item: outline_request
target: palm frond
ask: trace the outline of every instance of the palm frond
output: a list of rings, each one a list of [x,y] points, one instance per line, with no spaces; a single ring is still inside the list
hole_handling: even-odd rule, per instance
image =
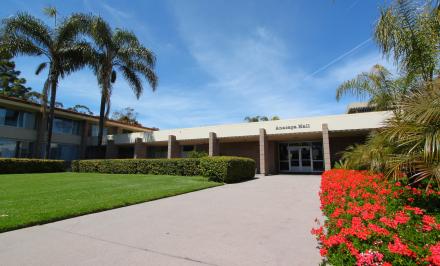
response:
[[[139,77],[133,69],[126,66],[120,66],[119,68],[123,75],[130,85],[130,86],[138,99],[139,98],[143,92],[143,88],[141,79]]]
[[[36,75],[39,75],[41,72],[42,71],[47,67],[47,62],[44,62],[40,64],[37,68],[35,72]]]
[[[10,18],[8,18],[3,21],[5,38],[6,40],[10,38],[17,40],[18,39],[25,39],[32,42],[36,47],[40,47],[41,50],[45,50],[52,46],[53,43],[52,38],[53,33],[51,29],[41,20],[29,14],[25,13],[18,13],[17,15]]]

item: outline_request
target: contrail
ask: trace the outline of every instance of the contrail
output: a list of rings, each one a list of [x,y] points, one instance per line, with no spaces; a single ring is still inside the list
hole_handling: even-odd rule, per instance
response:
[[[341,60],[352,53],[366,45],[366,44],[372,40],[372,37],[369,38],[356,46],[350,50],[343,54],[331,61],[327,64],[320,68],[315,71],[308,76],[309,78],[326,69],[337,62]]]

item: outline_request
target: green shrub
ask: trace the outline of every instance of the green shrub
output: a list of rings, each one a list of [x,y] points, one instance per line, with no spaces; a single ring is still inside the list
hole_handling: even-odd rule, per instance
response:
[[[23,173],[32,173],[55,172],[62,172],[66,171],[67,166],[65,161],[61,160],[54,160],[32,159],[10,158],[0,158],[0,174]]]
[[[211,180],[228,183],[233,183],[248,180],[254,177],[255,173],[256,165],[254,160],[247,158],[240,157],[222,156],[217,157],[205,157],[200,159],[200,166],[201,174],[207,177]]]
[[[188,152],[188,158],[198,158],[207,157],[208,155],[208,153],[204,151],[192,151]]]
[[[124,174],[143,174],[166,175],[172,175],[195,176],[200,175],[199,167],[200,159],[193,159],[189,158],[187,159],[117,159],[95,160],[81,160],[72,162],[72,171],[79,172],[117,173]]]
[[[77,172],[119,173],[120,174],[142,174],[165,175],[172,175],[193,176],[202,175],[218,182],[232,183],[247,180],[253,178],[255,173],[255,161],[251,159],[238,157],[225,157],[182,158],[170,159],[116,159],[94,160],[80,160],[72,162],[72,171]]]

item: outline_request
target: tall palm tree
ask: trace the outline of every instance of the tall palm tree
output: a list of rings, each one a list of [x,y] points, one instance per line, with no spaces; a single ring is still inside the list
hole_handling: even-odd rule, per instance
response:
[[[373,107],[377,110],[388,110],[392,109],[398,97],[408,89],[409,85],[405,79],[393,79],[392,74],[384,67],[380,65],[374,65],[370,72],[363,72],[353,79],[346,81],[339,86],[336,92],[336,99],[339,101],[345,94],[350,94],[360,99],[369,98],[369,105]]]
[[[148,82],[154,92],[158,83],[158,78],[154,71],[155,63],[156,59],[152,51],[143,46],[139,41],[133,32],[121,29],[112,30],[108,23],[100,17],[88,16],[87,20],[89,24],[86,31],[93,41],[92,48],[89,54],[89,63],[94,71],[101,89],[100,117],[99,122],[98,146],[102,145],[102,141],[105,121],[108,117],[110,110],[110,100],[112,92],[112,87],[117,78],[117,73],[120,72],[124,78],[129,84],[138,99],[143,92],[143,87],[142,76]]]
[[[9,52],[14,55],[44,56],[44,62],[40,63],[35,71],[38,76],[44,69],[48,67],[48,75],[43,87],[42,96],[42,105],[43,117],[41,126],[43,134],[47,128],[47,137],[45,157],[49,159],[52,136],[52,132],[57,89],[58,85],[60,79],[84,66],[83,56],[82,58],[83,43],[78,41],[78,31],[81,27],[82,21],[73,16],[64,20],[54,28],[52,28],[39,19],[27,13],[18,13],[18,14],[3,21],[3,34],[2,39]],[[50,95],[49,114],[47,118],[47,100],[49,91]],[[45,138],[40,136],[40,141]],[[41,147],[37,147],[38,153]]]

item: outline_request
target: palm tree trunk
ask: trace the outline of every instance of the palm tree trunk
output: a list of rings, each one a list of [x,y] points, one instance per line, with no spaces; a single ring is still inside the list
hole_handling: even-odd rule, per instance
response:
[[[104,87],[101,94],[101,100],[100,111],[99,122],[98,141],[98,146],[100,147],[102,144],[103,133],[104,129],[105,117],[105,110],[107,99],[106,92],[105,94],[106,89]]]
[[[58,77],[57,73],[51,73],[51,90],[50,107],[48,119],[48,131],[47,135],[46,152],[46,159],[50,158],[51,143],[52,137],[53,124],[54,116],[54,112],[56,100],[56,93],[58,81]]]

